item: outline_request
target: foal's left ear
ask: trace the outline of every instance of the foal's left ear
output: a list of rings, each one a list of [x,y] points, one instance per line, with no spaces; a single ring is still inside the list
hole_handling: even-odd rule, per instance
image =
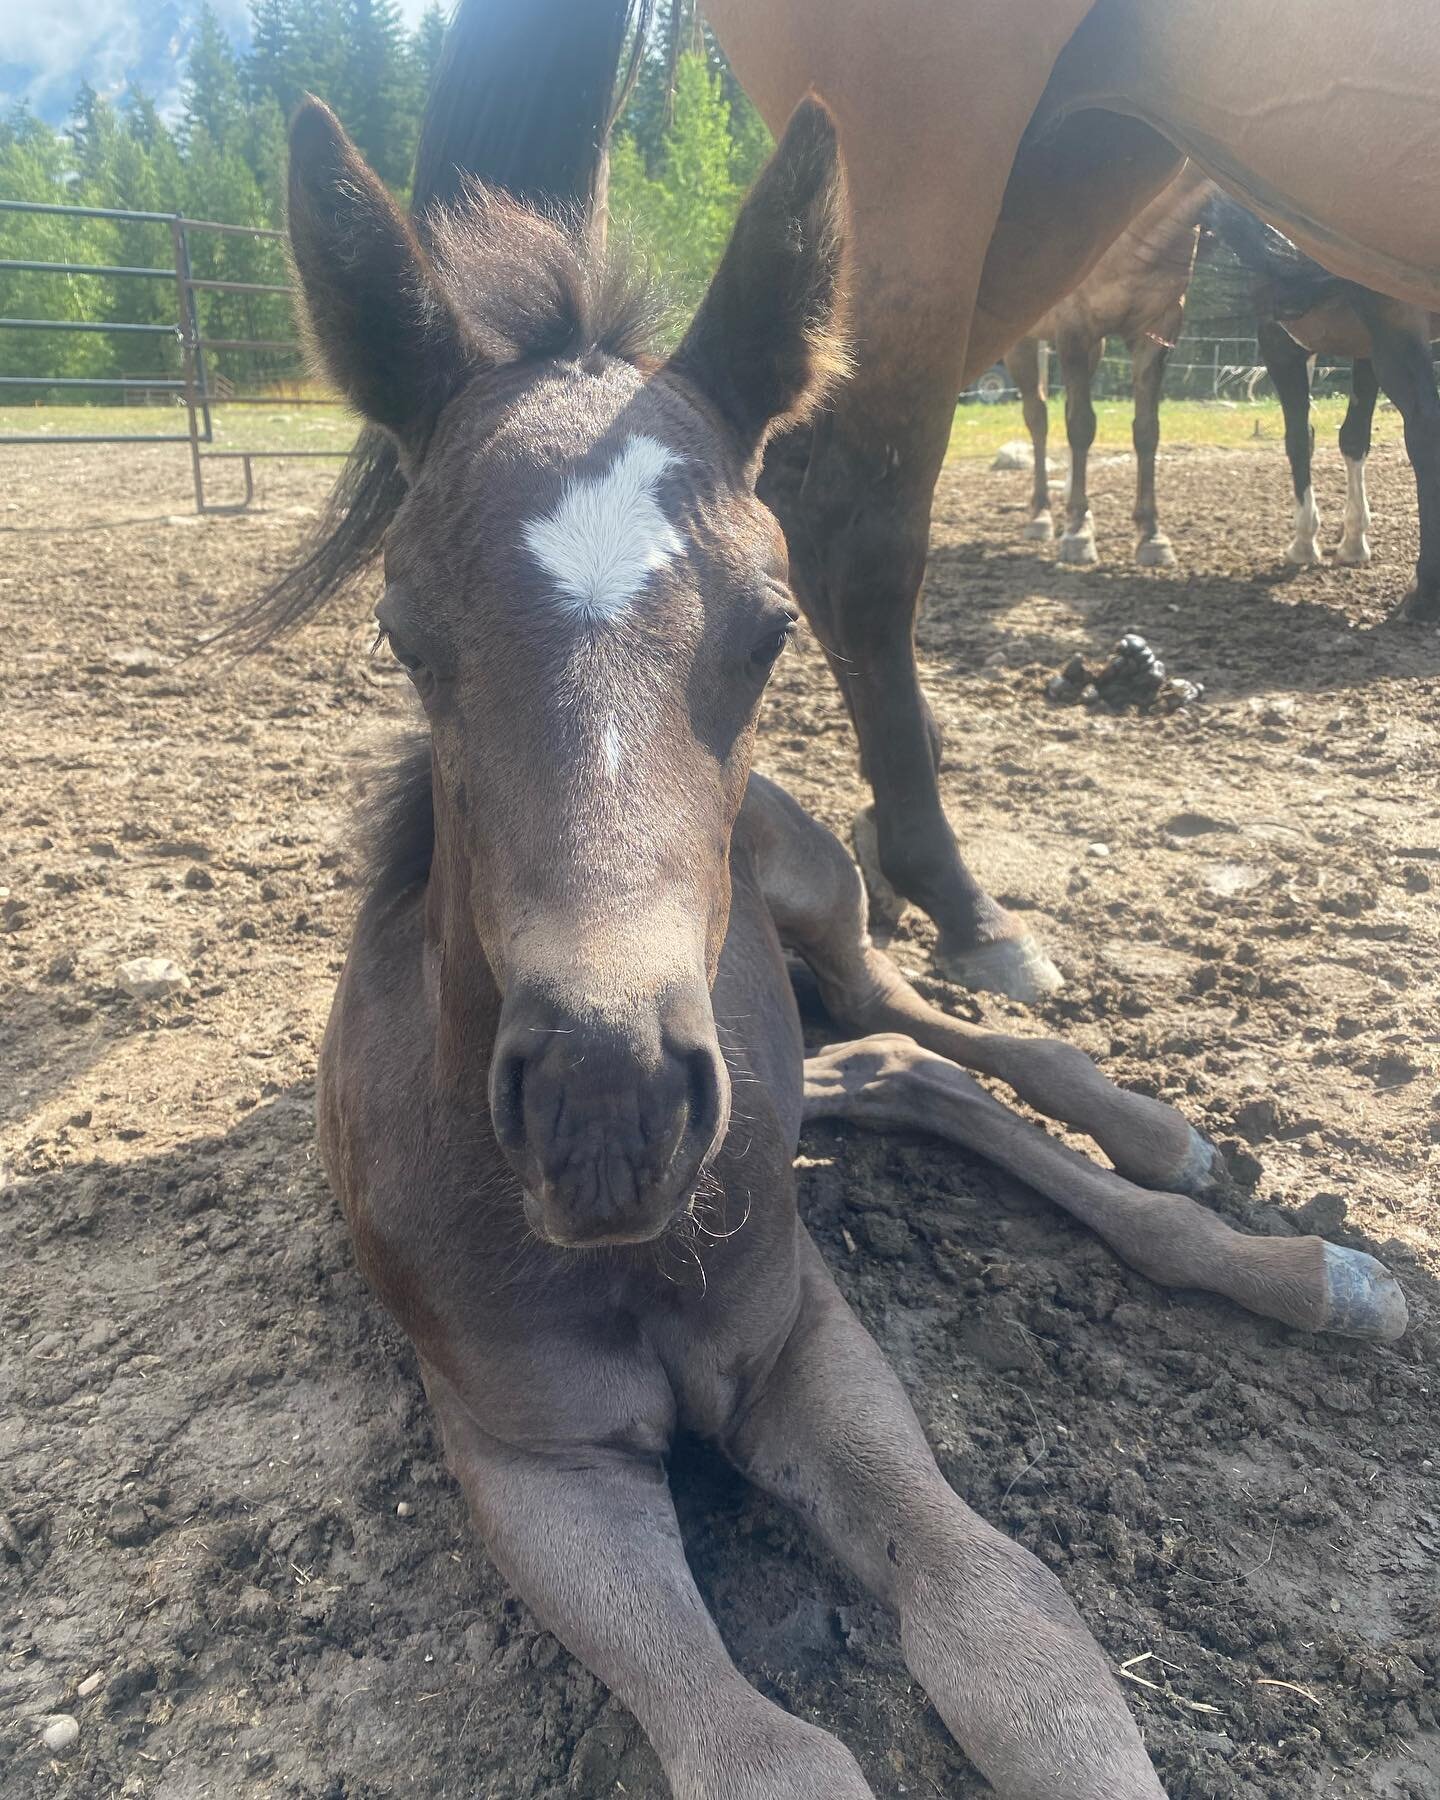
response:
[[[329,108],[308,97],[295,114],[290,133],[289,229],[294,261],[301,280],[314,343],[329,374],[367,420],[390,431],[406,455],[419,456],[441,409],[475,359],[467,354],[460,327],[409,221],[367,165]]]
[[[725,253],[703,303],[668,365],[704,391],[738,433],[747,458],[757,455],[772,429],[804,419],[848,366],[843,330],[847,216],[844,176],[833,119],[824,104],[811,95],[797,108],[775,153],[744,204]]]

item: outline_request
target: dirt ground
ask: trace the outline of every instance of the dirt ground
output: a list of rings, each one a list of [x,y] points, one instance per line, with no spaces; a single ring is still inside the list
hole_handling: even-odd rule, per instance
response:
[[[1285,576],[1285,469],[1275,450],[1168,455],[1162,501],[1182,566],[1138,573],[1128,562],[1129,468],[1107,461],[1093,476],[1103,562],[1077,573],[1017,540],[1027,477],[958,466],[942,482],[921,650],[948,746],[947,805],[985,880],[1030,920],[1068,979],[1034,1024],[1082,1043],[1119,1080],[1173,1098],[1228,1147],[1249,1188],[1237,1216],[1260,1233],[1312,1228],[1386,1256],[1408,1289],[1413,1327],[1393,1349],[1311,1340],[1204,1297],[1157,1291],[1043,1202],[933,1142],[816,1128],[802,1147],[802,1205],[846,1291],[903,1376],[953,1484],[1054,1568],[1117,1668],[1170,1794],[1180,1800],[1433,1800],[1440,1788],[1440,1474],[1436,898],[1440,888],[1440,634],[1383,625],[1414,554],[1414,488],[1396,451],[1375,458],[1376,566]],[[292,549],[324,490],[325,465],[267,465],[256,512],[197,522],[177,452],[12,449],[0,498],[0,1153],[0,1796],[386,1800],[397,1795],[663,1800],[656,1765],[627,1717],[505,1591],[476,1544],[438,1453],[408,1350],[361,1286],[312,1149],[312,1064],[357,896],[343,833],[356,781],[408,705],[399,683],[366,661],[362,608],[238,669],[181,655]],[[691,1446],[674,1470],[696,1573],[747,1676],[851,1744],[879,1796],[984,1793],[905,1671],[889,1621],[780,1513]],[[760,761],[839,829],[860,799],[849,727],[812,644],[777,674]],[[1132,628],[1207,696],[1169,721],[1051,708],[1042,683],[1076,649],[1099,656]],[[912,917],[894,948],[945,1004],[998,1021],[1028,1016],[928,979],[929,927]],[[144,954],[174,958],[190,986],[158,1002],[127,998],[117,967]],[[39,1734],[52,1713],[78,1720],[78,1746],[52,1759]],[[1320,458],[1320,504],[1339,516],[1339,459]]]

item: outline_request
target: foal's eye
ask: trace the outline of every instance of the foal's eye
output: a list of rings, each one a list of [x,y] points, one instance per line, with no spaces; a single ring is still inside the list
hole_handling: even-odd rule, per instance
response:
[[[758,671],[767,670],[772,667],[793,637],[797,623],[796,617],[790,617],[780,627],[770,629],[754,645],[750,654],[751,665]]]
[[[382,646],[388,645],[391,654],[417,685],[421,685],[428,680],[428,672],[422,660],[411,652],[392,632],[383,626],[378,626],[372,654],[378,653]]]

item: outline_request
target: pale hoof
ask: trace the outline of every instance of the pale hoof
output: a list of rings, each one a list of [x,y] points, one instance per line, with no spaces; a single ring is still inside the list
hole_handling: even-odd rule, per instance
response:
[[[888,880],[881,869],[878,847],[878,836],[873,807],[866,807],[857,812],[852,822],[852,842],[856,861],[861,871],[868,893],[871,922],[892,931],[897,928],[908,908],[908,902]]]
[[[1337,565],[1348,567],[1366,567],[1372,562],[1372,551],[1367,541],[1357,544],[1342,543],[1337,549],[1335,558]]]
[[[936,961],[940,972],[948,979],[971,990],[994,992],[1032,1004],[1061,989],[1064,979],[1033,936],[1027,934],[1019,938],[1001,940],[962,952],[937,950]]]
[[[1176,557],[1170,541],[1163,536],[1159,535],[1139,542],[1136,549],[1136,562],[1139,567],[1171,567],[1176,565]]]
[[[1054,536],[1053,519],[1048,511],[1037,515],[1029,521],[1023,529],[1022,536],[1025,540],[1038,541],[1051,541]]]
[[[1060,538],[1058,549],[1058,560],[1062,563],[1077,565],[1092,565],[1098,563],[1098,554],[1094,537],[1091,533],[1067,533]]]
[[[1212,1192],[1220,1183],[1225,1171],[1224,1161],[1219,1150],[1194,1127],[1190,1127],[1186,1151],[1177,1169],[1156,1187],[1161,1191],[1180,1193],[1198,1199]]]
[[[1398,1281],[1382,1263],[1366,1253],[1326,1242],[1323,1265],[1326,1291],[1326,1318],[1320,1329],[1334,1334],[1384,1341],[1395,1341],[1403,1335],[1408,1323],[1408,1307]]]
[[[1298,568],[1311,567],[1323,567],[1325,562],[1324,553],[1318,544],[1296,539],[1285,551],[1285,560],[1288,565]]]

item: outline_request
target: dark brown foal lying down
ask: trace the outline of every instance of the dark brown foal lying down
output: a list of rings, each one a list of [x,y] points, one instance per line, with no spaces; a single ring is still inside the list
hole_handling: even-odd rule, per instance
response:
[[[1388,1337],[1404,1327],[1404,1301],[1380,1264],[1313,1239],[1248,1240],[1173,1189],[1203,1183],[1211,1152],[1170,1108],[1113,1088],[1072,1048],[988,1033],[931,1009],[867,941],[860,878],[837,842],[749,768],[758,702],[794,621],[781,533],[752,490],[766,433],[810,408],[837,367],[845,201],[832,124],[817,103],[804,104],[744,211],[708,299],[667,363],[640,358],[636,311],[558,224],[481,190],[419,241],[323,106],[308,104],[292,137],[291,234],[317,344],[337,381],[399,444],[410,489],[388,533],[379,620],[429,715],[426,759],[404,793],[387,861],[364,907],[322,1050],[320,1121],[325,1158],[366,1275],[413,1339],[449,1457],[493,1558],[539,1617],[634,1710],[684,1800],[857,1800],[871,1791],[841,1743],[762,1699],[732,1664],[690,1577],[665,1476],[666,1449],[681,1425],[715,1440],[753,1480],[803,1511],[827,1543],[898,1613],[906,1659],[964,1749],[1004,1797],[1136,1800],[1161,1792],[1115,1680],[1051,1573],[971,1512],[942,1479],[901,1388],[842,1299],[795,1211],[791,1161],[805,1113],[915,1124],[984,1150],[1078,1214],[1156,1281],[1210,1288],[1290,1324]],[[834,1016],[869,1036],[806,1064],[781,943],[809,961]],[[1092,1133],[1123,1175],[1065,1151],[968,1080],[958,1063],[1002,1079],[1034,1106]],[[674,1279],[688,1256],[702,1262],[704,1282]],[[744,1118],[731,1111],[731,1079],[744,1077]]]

